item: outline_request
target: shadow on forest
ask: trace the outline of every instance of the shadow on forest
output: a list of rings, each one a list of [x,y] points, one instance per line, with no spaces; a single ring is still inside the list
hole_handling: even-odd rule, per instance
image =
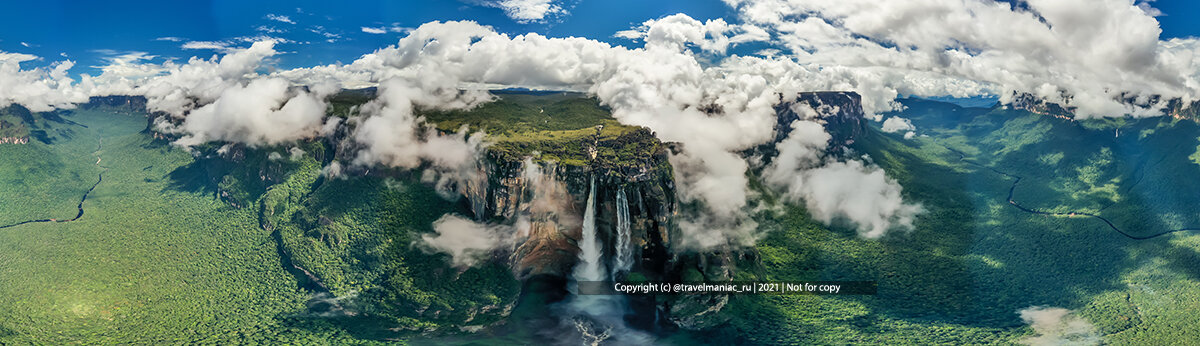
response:
[[[1169,250],[1165,257],[1168,261],[1170,266],[1175,270],[1183,273],[1193,280],[1200,280],[1200,253],[1195,249],[1179,246]]]
[[[231,169],[230,165],[222,160],[218,160],[198,158],[187,165],[178,167],[171,171],[167,176],[169,180],[166,189],[170,189],[187,192],[209,194],[217,197],[219,190],[219,184],[221,180]]]
[[[940,272],[947,282],[936,285],[923,284],[925,288],[951,290],[900,294],[893,297],[884,294],[888,280],[881,280],[878,302],[887,304],[875,308],[902,317],[917,317],[980,326],[1021,326],[1015,311],[1033,305],[1078,307],[1093,295],[1112,290],[1124,290],[1118,279],[1133,270],[1148,256],[1167,254],[1170,249],[1164,238],[1138,241],[1126,238],[1098,219],[1054,217],[1024,212],[1008,204],[1006,196],[1013,179],[980,167],[967,167],[974,171],[959,178],[942,176],[934,172],[913,172],[905,176],[921,176],[921,181],[900,181],[906,190],[930,191],[928,196],[913,196],[927,205],[927,214],[948,211],[965,215],[957,221],[949,221],[944,217],[929,217],[938,224],[921,227],[909,237],[889,242],[889,246],[910,246],[924,253],[948,254],[952,257],[969,253],[983,256],[998,263],[998,267],[975,265],[966,273],[945,271],[957,269],[953,260],[929,261],[917,266],[905,265],[906,269]],[[1045,153],[1048,144],[1055,148],[1096,146],[1086,130],[1070,122],[1072,129],[1054,128],[1054,137],[1036,145],[1028,145],[990,161],[1002,170],[1014,167],[1032,167],[1029,162]],[[1161,193],[1146,193],[1131,186],[1122,186],[1126,193],[1121,203],[1136,206],[1179,206],[1178,201],[1154,201]],[[1185,249],[1175,249],[1172,262],[1196,279],[1200,255]],[[1127,218],[1121,226],[1133,230],[1165,230],[1169,227],[1158,217]],[[1016,201],[1021,202],[1023,194],[1054,190],[1049,180],[1025,178],[1017,186]],[[891,149],[887,154],[912,164],[900,168],[884,165],[889,173],[931,165]],[[922,229],[944,236],[949,246],[932,246],[920,243]],[[1143,147],[1126,145],[1129,152],[1118,151],[1117,160],[1138,160],[1142,157],[1132,154]],[[982,143],[969,143],[978,146],[982,153],[999,153],[1001,148]],[[989,215],[990,206],[1000,206],[993,219],[973,220],[970,215]],[[997,222],[997,226],[965,231],[987,222]],[[1129,252],[1126,248],[1135,244],[1141,252]],[[951,283],[961,279],[971,282],[965,286]],[[924,295],[945,296],[944,300],[932,299]],[[1007,172],[1028,177],[1027,171]],[[1135,184],[1136,179],[1126,179],[1122,184]],[[973,303],[960,310],[964,299]],[[977,193],[978,197],[964,198],[967,193]],[[925,311],[936,312],[935,316],[921,315]],[[902,284],[909,280],[901,279],[891,283]],[[1144,216],[1149,209],[1135,211]],[[883,154],[871,153],[874,158]],[[930,198],[939,195],[947,198]]]

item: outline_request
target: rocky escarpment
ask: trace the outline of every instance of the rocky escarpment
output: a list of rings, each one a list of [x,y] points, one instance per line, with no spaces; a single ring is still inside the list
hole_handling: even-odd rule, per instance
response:
[[[557,165],[530,159],[523,160],[499,151],[489,152],[485,170],[486,179],[467,186],[463,198],[478,219],[517,225],[519,238],[507,257],[515,274],[522,279],[538,276],[568,277],[578,261],[581,220],[592,177],[596,178],[596,235],[604,245],[604,258],[610,269],[616,266],[614,258],[620,254],[622,212],[627,212],[629,223],[629,251],[633,260],[627,271],[615,272],[613,279],[622,280],[632,278],[656,281],[716,281],[733,280],[737,262],[753,261],[753,253],[731,248],[721,248],[698,252],[678,248],[678,231],[673,228],[678,208],[672,170],[667,157],[667,145],[658,142],[649,131],[643,129],[605,142],[596,135],[581,147],[589,159],[583,165]],[[813,92],[798,94],[794,100],[777,107],[776,141],[788,137],[793,121],[818,117],[832,137],[830,148],[845,151],[867,130],[859,95],[846,92]],[[631,298],[634,324],[699,329],[711,327],[724,322],[719,313],[729,299],[720,295],[688,295],[673,297],[636,296]],[[605,148],[620,147],[622,142],[645,142],[659,147],[653,154],[622,161],[595,155]],[[531,164],[542,170],[531,174]],[[774,141],[763,146],[773,150]]]
[[[775,144],[781,142],[791,134],[793,121],[801,120],[811,120],[821,122],[831,137],[829,144],[829,151],[836,155],[850,154],[850,146],[867,131],[867,121],[862,107],[861,96],[853,92],[801,92],[790,100],[781,103],[775,107],[777,118],[774,128],[774,140],[752,149],[745,155],[763,157],[768,163],[776,154]]]
[[[812,114],[806,114],[807,110],[815,111],[818,118],[823,121],[827,131],[832,135],[830,146],[835,147],[842,147],[852,145],[855,139],[863,135],[867,127],[861,100],[861,96],[853,92],[804,92],[797,94],[794,100],[782,103],[776,106],[777,121],[775,127],[775,143],[784,140],[791,131],[791,125],[794,121],[808,118]]]
[[[1200,121],[1200,101],[1186,101],[1180,98],[1165,99],[1159,96],[1150,96],[1146,97],[1126,93],[1116,98],[1121,103],[1136,109],[1160,111],[1162,115],[1170,116],[1176,118]],[[1032,113],[1057,117],[1067,119],[1075,118],[1076,107],[1065,107],[1057,103],[1047,101],[1029,93],[1015,93],[1012,101],[1005,105],[1008,107]]]
[[[27,108],[14,104],[0,110],[0,144],[27,144],[29,140],[30,130],[30,125],[35,121],[31,113]]]
[[[1074,108],[1064,107],[1056,103],[1048,102],[1031,94],[1025,93],[1019,93],[1014,95],[1013,100],[1006,105],[1013,109],[1026,111],[1032,113],[1051,116],[1069,118],[1074,116]]]
[[[131,111],[145,111],[147,108],[147,99],[143,96],[131,96],[120,95],[116,96],[94,96],[89,98],[89,102],[81,106],[86,109],[99,108],[106,108],[121,109]]]
[[[631,257],[636,258],[659,258],[670,245],[668,225],[676,207],[673,177],[665,148],[648,130],[638,129],[614,138],[588,137],[581,147],[589,159],[584,165],[560,164],[556,162],[540,162],[531,157],[518,160],[505,153],[490,150],[485,161],[486,179],[462,190],[477,219],[516,224],[521,237],[510,256],[514,272],[522,279],[537,275],[568,276],[577,259],[584,204],[591,188],[591,180],[595,179],[597,233],[607,245],[606,258],[616,254],[619,199],[628,207]],[[650,156],[632,158],[601,154],[603,148],[618,148],[631,143],[637,143],[655,147]],[[645,261],[634,261],[634,270],[640,270]]]
[[[0,144],[27,144],[29,140],[29,136],[25,136],[21,137],[0,137]]]
[[[148,109],[147,98],[143,96],[112,95],[112,96],[91,96],[88,103],[81,105],[82,109],[99,110],[144,114],[146,118],[146,126],[143,132],[151,135],[155,140],[170,141],[177,139],[179,136],[161,132],[156,127],[155,122],[162,118],[170,116],[167,113],[159,111],[152,112]]]
[[[595,196],[595,235],[603,247],[603,261],[614,278],[661,281],[732,280],[736,263],[753,260],[751,252],[727,248],[696,252],[680,248],[675,222],[679,208],[673,170],[668,159],[669,143],[662,143],[646,128],[621,127],[610,118],[597,121],[605,126],[578,128],[573,121],[570,128],[531,129],[534,125],[512,125],[518,135],[496,136],[514,142],[497,144],[486,149],[476,172],[450,172],[471,176],[444,190],[458,192],[457,199],[477,221],[514,226],[516,237],[511,247],[495,252],[497,260],[506,262],[517,278],[554,277],[565,283],[579,260],[583,216],[589,194]],[[853,93],[818,92],[802,93],[777,108],[776,140],[787,138],[794,120],[811,118],[813,110],[832,135],[831,147],[846,148],[867,130],[859,96]],[[195,174],[231,204],[245,199],[234,192],[260,192],[268,185],[278,183],[282,176],[277,162],[258,154],[252,161],[244,146],[213,144],[201,151],[198,162],[210,157],[241,166],[252,166],[235,172],[223,162],[197,163]],[[676,297],[630,296],[636,325],[701,329],[722,323],[719,313],[729,297],[714,295],[692,295]],[[355,141],[348,124],[304,148],[326,166],[333,161],[352,162],[361,145]],[[342,171],[346,176],[394,174],[395,170],[350,165]],[[105,100],[98,102],[106,107],[138,107],[138,100]],[[543,103],[529,109],[535,114],[552,113],[552,103]],[[626,267],[616,269],[619,256],[628,256]],[[359,98],[344,105],[335,105],[333,109],[350,109]],[[469,118],[476,114],[458,114],[459,119]]]

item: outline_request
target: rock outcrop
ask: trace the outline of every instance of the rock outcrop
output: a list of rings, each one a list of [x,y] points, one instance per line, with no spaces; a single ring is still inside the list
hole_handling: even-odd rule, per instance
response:
[[[81,106],[88,109],[97,108],[109,108],[126,110],[131,111],[143,112],[147,110],[147,99],[143,96],[128,96],[121,95],[117,96],[93,96],[89,98],[89,102]]]
[[[29,136],[25,136],[21,137],[0,137],[0,144],[27,144],[29,140]]]
[[[809,114],[804,114],[810,108],[825,124],[826,130],[832,135],[831,146],[835,147],[852,145],[855,139],[862,136],[867,127],[861,101],[861,96],[853,92],[802,92],[797,95],[793,101],[784,102],[776,106],[777,120],[775,127],[776,137],[774,143],[784,140],[791,131],[791,125],[793,121],[807,118]]]
[[[777,155],[775,145],[789,136],[792,130],[792,123],[797,120],[810,119],[821,122],[831,137],[829,144],[829,152],[835,155],[851,154],[850,146],[867,131],[867,121],[862,107],[861,96],[853,92],[803,92],[798,94],[790,101],[786,101],[776,106],[777,121],[774,127],[774,140],[747,151],[745,155],[762,157],[767,164]]]
[[[486,182],[466,185],[464,196],[479,220],[489,220],[517,225],[523,238],[511,252],[513,271],[522,279],[535,275],[568,276],[576,261],[583,209],[590,187],[590,178],[596,181],[597,233],[607,246],[606,259],[616,253],[617,197],[622,190],[628,207],[632,258],[640,258],[649,253],[657,253],[670,246],[667,225],[676,208],[673,178],[665,147],[647,131],[641,130],[626,136],[604,140],[596,136],[582,150],[592,150],[616,146],[619,141],[639,140],[661,147],[651,156],[619,161],[596,158],[584,165],[563,165],[551,162],[537,162],[530,158],[519,161],[489,152],[485,165]],[[635,270],[641,267],[641,261],[634,261]]]
[[[1006,105],[1013,109],[1026,111],[1032,113],[1071,119],[1074,115],[1074,108],[1066,108],[1056,103],[1048,102],[1031,94],[1025,93],[1015,94],[1013,100]]]

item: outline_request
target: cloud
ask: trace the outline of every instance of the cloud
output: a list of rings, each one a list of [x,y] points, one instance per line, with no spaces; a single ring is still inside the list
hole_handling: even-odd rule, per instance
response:
[[[316,25],[307,30],[313,33],[319,35],[324,38],[326,42],[332,43],[342,38],[341,34],[334,33],[327,30],[324,26]]]
[[[535,34],[510,36],[473,22],[432,22],[411,31],[396,44],[365,55],[349,64],[337,64],[259,74],[276,52],[273,41],[256,42],[249,48],[228,50],[224,56],[207,59],[193,58],[186,63],[139,64],[146,70],[163,69],[151,77],[104,73],[97,80],[125,80],[134,94],[147,95],[149,109],[172,115],[158,120],[160,130],[182,134],[181,146],[214,140],[243,142],[253,145],[279,143],[312,136],[328,126],[314,111],[326,86],[379,85],[378,98],[362,107],[360,115],[345,121],[358,148],[350,164],[361,166],[382,165],[407,169],[429,164],[443,177],[452,177],[460,189],[479,173],[478,155],[484,144],[482,135],[463,132],[444,134],[430,128],[413,112],[416,107],[435,109],[468,109],[493,98],[485,90],[494,86],[583,91],[598,98],[624,124],[649,127],[661,140],[678,144],[670,159],[675,169],[680,201],[700,205],[700,209],[688,208],[684,230],[700,247],[713,244],[746,244],[753,241],[753,223],[746,217],[749,164],[741,152],[774,140],[775,105],[802,90],[865,90],[894,97],[897,90],[886,88],[880,79],[896,78],[901,81],[921,74],[885,74],[871,69],[842,69],[802,64],[788,57],[730,57],[713,62],[705,54],[720,52],[737,43],[763,39],[763,32],[718,21],[700,22],[682,15],[644,22],[639,31],[645,47],[632,49],[583,38],[550,38]],[[906,220],[898,187],[877,169],[851,163],[828,163],[824,166],[797,167],[813,171],[809,180],[827,178],[817,173],[839,169],[848,172],[841,179],[863,179],[883,201],[863,204],[868,210],[854,214],[838,205],[815,209],[831,218],[845,218],[864,227],[869,235]],[[837,203],[858,202],[862,197],[815,189],[808,183],[805,197],[834,195]],[[278,79],[310,87],[308,92],[284,86]],[[854,186],[854,181],[838,181],[839,186]]]
[[[168,36],[166,37],[160,37],[153,39],[156,41],[160,41],[179,42],[185,40],[184,38],[178,37]]]
[[[770,36],[767,32],[755,26],[743,25],[733,25],[720,18],[712,19],[702,22],[684,14],[677,14],[650,20],[633,29],[618,32],[615,36],[628,39],[639,39],[651,44],[669,45],[678,49],[688,44],[694,44],[703,51],[720,54],[724,54],[729,47],[743,43],[769,40]]]
[[[484,261],[491,252],[499,248],[511,245],[513,233],[513,228],[509,226],[481,224],[453,214],[446,214],[432,224],[436,234],[429,234],[423,235],[420,241],[422,245],[434,250],[450,254],[452,263],[457,266],[473,266]]]
[[[182,146],[193,146],[214,141],[243,143],[252,146],[279,144],[314,137],[320,134],[325,124],[326,96],[338,90],[335,84],[313,84],[301,89],[285,79],[257,74],[266,59],[277,54],[274,49],[275,41],[255,42],[246,49],[232,49],[225,56],[208,59],[191,58],[186,64],[177,64],[169,60],[161,64],[146,62],[153,57],[139,52],[129,53],[108,58],[109,63],[95,79],[104,83],[90,92],[94,95],[128,94],[146,96],[148,110],[165,112],[170,116],[155,118],[155,126],[159,131],[181,135],[175,143]]]
[[[96,85],[89,93],[95,96],[99,93],[111,95],[120,94],[134,95],[135,82],[148,79],[166,73],[169,69],[163,65],[149,62],[158,57],[142,52],[120,52],[109,50],[97,50],[96,53],[100,54],[105,65],[91,67],[100,69],[102,75],[92,79]]]
[[[269,34],[277,34],[289,32],[285,29],[279,29],[273,26],[259,25],[261,26],[256,27],[255,30],[261,32]]]
[[[1019,342],[1029,345],[1098,345],[1102,343],[1102,339],[1094,326],[1086,320],[1077,316],[1070,310],[1054,307],[1036,306],[1017,311],[1021,318],[1035,331],[1035,335],[1024,338]]]
[[[844,162],[830,162],[821,167],[801,172],[789,191],[794,196],[801,196],[814,218],[827,224],[840,220],[848,221],[856,227],[860,235],[867,238],[879,238],[892,229],[911,230],[916,216],[924,210],[919,204],[906,203],[901,196],[902,187],[894,180],[886,176],[884,171],[878,167],[866,166],[859,161],[846,161]]]
[[[292,20],[289,16],[273,14],[269,14],[264,17],[269,20],[274,21],[290,24],[296,24],[296,22]]]
[[[552,38],[537,34],[507,35],[473,22],[431,22],[409,31],[396,44],[365,55],[351,63],[259,73],[269,69],[278,39],[259,37],[183,43],[186,48],[217,50],[225,56],[155,64],[146,55],[111,60],[99,77],[84,77],[77,83],[66,76],[71,60],[25,71],[19,65],[35,56],[0,52],[0,104],[17,103],[44,110],[86,101],[86,96],[120,93],[147,95],[150,109],[171,114],[158,125],[193,141],[220,140],[267,144],[308,137],[334,123],[312,116],[322,89],[380,85],[380,98],[363,108],[362,115],[333,126],[351,126],[353,142],[362,147],[352,164],[409,168],[430,164],[445,176],[474,171],[483,136],[432,131],[412,110],[416,107],[464,110],[491,99],[485,88],[508,87],[583,91],[597,98],[624,124],[650,127],[661,140],[677,143],[672,154],[681,202],[699,204],[697,215],[681,215],[685,235],[700,244],[746,243],[747,172],[750,164],[740,153],[774,139],[775,106],[801,90],[849,90],[861,93],[866,114],[879,114],[896,108],[896,95],[963,97],[987,93],[1007,98],[1017,91],[1078,107],[1080,116],[1157,114],[1149,94],[1200,101],[1200,43],[1194,39],[1159,40],[1160,27],[1145,3],[1126,0],[1030,0],[1018,7],[995,1],[922,0],[881,2],[869,0],[726,0],[738,13],[737,25],[721,20],[699,21],[681,14],[648,21],[616,35],[644,42],[641,48],[629,48],[584,38]],[[776,145],[781,154],[765,178],[824,222],[846,221],[871,238],[892,229],[910,227],[919,206],[903,201],[900,186],[876,167],[855,160],[840,161],[824,156],[819,118],[794,123],[793,136]],[[539,22],[567,12],[559,2],[548,0],[488,1],[519,22]],[[764,56],[721,56],[731,48],[751,42],[764,45]],[[893,118],[891,127],[912,133],[909,123]],[[306,91],[281,84],[279,80],[313,87]],[[259,129],[260,121],[283,124],[274,129]],[[226,91],[238,91],[259,96],[252,101]],[[221,107],[242,109],[244,114],[224,114]],[[1133,105],[1114,100],[1132,94]],[[261,39],[247,48],[233,47]]]
[[[289,154],[289,158],[294,161],[301,159],[306,153],[304,150],[298,147],[293,147],[288,150]]]
[[[817,121],[818,115],[810,109],[798,113],[808,118],[795,121],[787,138],[776,144],[777,156],[762,174],[768,185],[782,191],[786,200],[804,203],[814,218],[828,225],[844,221],[855,227],[860,235],[866,238],[879,238],[891,230],[911,230],[916,216],[924,210],[920,205],[905,202],[901,195],[902,187],[894,180],[886,176],[881,168],[868,166],[857,160],[838,161],[824,155],[831,137]]]
[[[228,42],[220,41],[190,41],[185,43],[180,47],[183,49],[192,49],[209,50],[226,51],[230,49],[230,45]]]
[[[893,116],[885,120],[882,125],[882,130],[885,132],[892,133],[908,131],[915,131],[916,128],[909,119],[897,116]]]
[[[48,66],[29,69],[22,69],[21,64],[25,62],[40,60],[38,56],[26,54],[4,52],[0,51],[0,108],[7,107],[12,104],[20,104],[35,112],[48,111],[60,108],[73,108],[76,103],[86,102],[88,98],[88,91],[91,87],[91,81],[86,78],[77,85],[74,79],[70,78],[67,73],[74,65],[74,61],[68,60],[52,63]]]
[[[1158,9],[1153,7],[1150,3],[1155,0],[1148,0],[1144,1],[1140,1],[1135,4],[1140,9],[1147,15],[1154,17],[1166,16],[1165,14]]]
[[[554,0],[489,0],[481,3],[485,6],[502,9],[508,17],[519,23],[535,23],[544,22],[548,16],[559,15],[564,15],[568,12]]]
[[[179,125],[159,126],[174,132],[186,134],[175,143],[184,146],[192,146],[214,141],[221,141],[243,143],[253,146],[278,144],[316,136],[323,124],[326,107],[322,94],[305,92],[292,87],[286,80],[275,78],[253,79],[245,84],[235,84],[223,90],[213,102],[190,111]]]
[[[474,140],[468,140],[465,129],[456,134],[442,135],[414,114],[415,107],[420,106],[443,109],[466,109],[483,102],[490,101],[491,97],[484,92],[472,92],[464,93],[452,88],[438,88],[422,89],[415,86],[413,82],[394,77],[380,84],[377,99],[363,106],[361,110],[363,117],[355,120],[360,122],[354,135],[356,141],[364,146],[353,163],[367,166],[378,163],[393,167],[414,168],[424,162],[431,162],[442,168],[455,169],[472,164],[481,146],[482,136],[475,136]]]
[[[333,161],[321,169],[321,175],[328,178],[337,179],[345,179],[344,171],[344,167],[339,161]]]
[[[430,136],[411,115],[411,105],[462,109],[491,100],[482,89],[494,86],[583,91],[597,97],[621,123],[651,128],[661,140],[680,144],[671,156],[681,202],[700,204],[702,213],[680,217],[695,222],[683,230],[694,234],[698,244],[746,244],[754,238],[742,234],[753,223],[744,215],[748,196],[746,172],[749,166],[741,152],[774,139],[775,105],[782,101],[779,95],[794,95],[801,90],[840,90],[853,85],[818,77],[830,71],[802,66],[785,58],[736,57],[713,64],[702,63],[692,49],[719,50],[733,39],[712,37],[742,33],[717,22],[702,23],[682,17],[646,22],[643,48],[631,49],[584,38],[549,38],[536,34],[509,36],[472,22],[434,22],[420,26],[396,44],[366,55],[348,65],[332,65],[281,72],[281,76],[300,81],[338,80],[343,85],[381,83],[381,90],[394,90],[396,96],[380,96],[392,100],[364,109],[370,116],[362,120],[356,138],[365,148],[356,164],[383,163],[407,168],[430,158],[421,143]],[[860,174],[863,179],[877,179],[873,174]],[[723,241],[714,234],[729,234]],[[884,217],[896,212],[882,211]]]
[[[384,34],[388,32],[386,28],[366,27],[361,27],[361,31],[365,33],[374,34]]]
[[[877,93],[880,89],[921,96],[996,94],[1007,103],[1015,93],[1031,93],[1043,99],[1076,107],[1079,116],[1161,115],[1161,105],[1149,102],[1149,95],[1196,100],[1200,90],[1197,76],[1196,45],[1188,40],[1158,41],[1161,30],[1150,12],[1128,0],[1031,0],[1018,7],[1005,2],[928,0],[881,3],[869,0],[824,1],[816,0],[728,0],[745,23],[762,27],[790,52],[798,63],[843,69],[856,74],[874,71],[881,88],[855,87],[869,103],[883,105],[892,92]],[[968,87],[961,90],[946,90],[938,85],[957,85]],[[1142,96],[1133,102],[1118,101],[1128,95]],[[920,78],[902,77],[915,74]]]

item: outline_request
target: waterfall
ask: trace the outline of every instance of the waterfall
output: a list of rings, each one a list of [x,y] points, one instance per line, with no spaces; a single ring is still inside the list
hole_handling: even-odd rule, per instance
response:
[[[579,295],[576,288],[571,288],[573,295],[568,306],[570,318],[564,320],[575,329],[584,344],[589,345],[614,344],[619,345],[652,345],[656,343],[649,334],[629,328],[623,319],[627,309],[627,303],[623,295]],[[582,228],[582,236],[579,242],[579,263],[575,266],[572,276],[574,282],[601,282],[610,280],[609,272],[605,270],[603,260],[604,245],[596,235],[596,191],[595,178],[592,176]],[[619,219],[618,232],[624,232],[622,244],[628,244],[629,222],[627,206],[624,194],[619,191],[618,198]],[[629,248],[624,245],[620,248]]]
[[[595,180],[593,176],[591,181],[582,228],[582,238],[579,244],[580,250],[579,258],[580,262],[575,267],[573,274],[576,281],[605,281],[607,277],[602,265],[602,245],[596,236],[595,217]]]
[[[616,207],[617,211],[616,220],[616,228],[615,263],[612,269],[612,277],[615,280],[619,272],[631,270],[632,262],[631,229],[628,202],[623,189],[619,189],[616,198]]]

